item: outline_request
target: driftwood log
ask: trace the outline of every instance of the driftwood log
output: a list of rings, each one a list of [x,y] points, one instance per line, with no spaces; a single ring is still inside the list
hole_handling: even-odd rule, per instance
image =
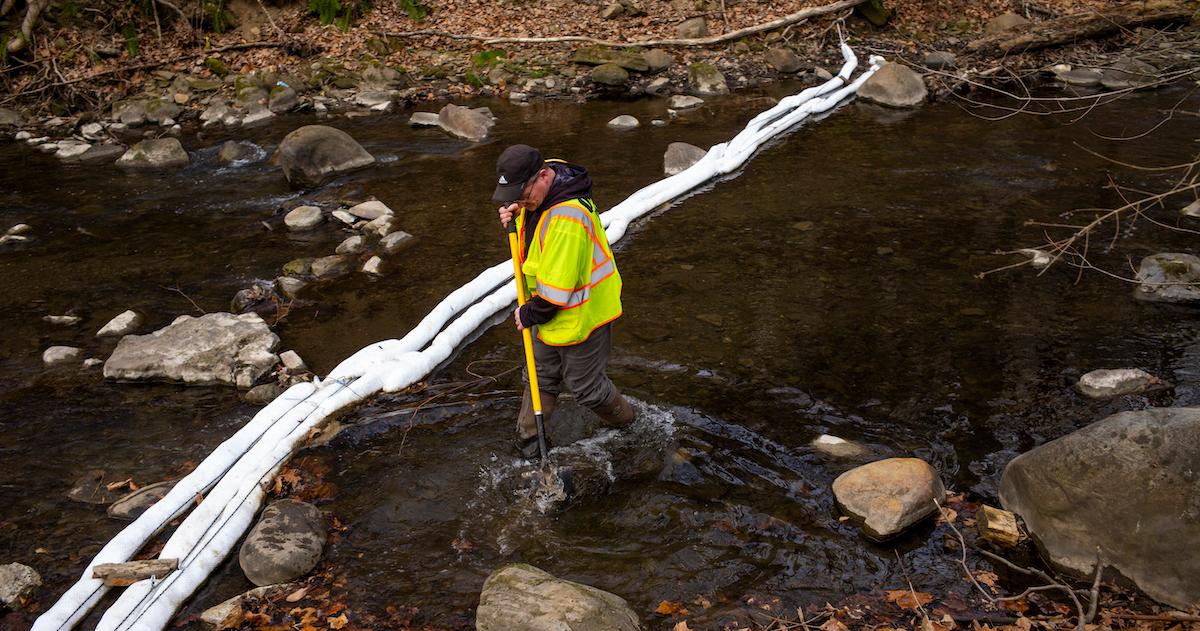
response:
[[[108,586],[129,586],[141,580],[152,577],[161,578],[178,568],[178,559],[148,559],[121,563],[99,564],[93,568],[93,578],[100,579]]]
[[[1106,36],[1120,31],[1157,23],[1188,21],[1200,8],[1200,2],[1193,0],[1150,0],[1129,3],[1098,12],[1069,15],[1050,20],[1032,23],[1021,28],[1002,32],[980,38],[967,46],[967,51],[988,55],[1013,54]]]

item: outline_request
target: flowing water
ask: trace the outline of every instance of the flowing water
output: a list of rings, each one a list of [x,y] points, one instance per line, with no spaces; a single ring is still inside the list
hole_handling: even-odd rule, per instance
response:
[[[1137,303],[1126,283],[1062,266],[1040,277],[1028,267],[979,279],[977,273],[1017,260],[992,253],[1043,241],[1027,219],[1073,224],[1064,211],[1117,204],[1107,176],[1144,188],[1165,186],[1168,175],[1132,171],[1097,158],[1085,148],[1131,164],[1162,165],[1191,160],[1196,150],[1193,119],[1179,115],[1145,138],[1116,142],[1152,127],[1179,98],[1194,113],[1200,99],[1171,90],[1136,95],[1072,123],[1064,118],[1021,116],[985,122],[949,102],[901,113],[853,103],[765,148],[740,172],[639,223],[616,249],[625,288],[610,375],[643,409],[642,429],[624,440],[608,433],[572,447],[577,457],[604,465],[571,500],[522,501],[529,470],[512,458],[509,442],[518,399],[520,343],[508,322],[485,331],[415,392],[380,398],[342,418],[343,432],[302,456],[329,483],[321,505],[342,524],[325,557],[345,578],[352,612],[416,606],[430,624],[468,626],[485,576],[506,563],[521,562],[622,595],[653,629],[672,625],[652,612],[660,601],[711,602],[701,621],[738,614],[749,594],[780,595],[793,607],[913,584],[926,591],[966,593],[955,555],[942,550],[943,527],[924,525],[892,545],[872,544],[839,518],[829,487],[851,465],[815,453],[807,443],[824,432],[861,442],[877,457],[917,455],[935,465],[948,487],[993,504],[1002,466],[1015,455],[1120,409],[1197,401],[1196,312]],[[64,494],[89,468],[142,483],[178,476],[255,413],[232,389],[104,382],[98,370],[44,369],[39,354],[51,344],[70,344],[104,359],[116,342],[93,337],[100,326],[128,307],[146,313],[148,332],[184,314],[227,310],[233,294],[295,257],[328,255],[346,234],[330,223],[302,236],[282,229],[281,210],[306,200],[327,204],[374,195],[396,210],[402,228],[418,237],[384,278],[357,275],[315,288],[275,329],[321,375],[366,343],[403,335],[448,292],[507,255],[489,200],[493,160],[508,143],[527,142],[590,167],[602,209],[661,177],[661,154],[672,140],[707,146],[730,138],[769,101],[747,95],[718,99],[659,128],[644,123],[664,113],[663,101],[510,104],[485,101],[499,117],[494,142],[475,147],[404,123],[407,114],[334,120],[379,159],[379,164],[306,195],[289,190],[279,172],[265,162],[221,167],[214,156],[226,133],[184,139],[194,163],[180,171],[152,174],[65,165],[16,143],[0,145],[0,227],[29,222],[35,240],[0,251],[2,337],[0,351],[0,561],[31,564],[48,583],[36,598],[49,605],[121,526],[97,506],[70,502]],[[1159,399],[1083,400],[1070,387],[1083,371],[1139,366],[1175,385]],[[1191,237],[1141,224],[1093,247],[1094,262],[1121,271],[1154,251],[1191,251]],[[231,557],[183,613],[189,615],[249,587]],[[285,133],[311,119],[292,117],[236,135],[271,149]],[[622,134],[604,128],[620,112],[639,116],[644,126]],[[52,325],[41,316],[71,312],[84,318],[79,326]]]

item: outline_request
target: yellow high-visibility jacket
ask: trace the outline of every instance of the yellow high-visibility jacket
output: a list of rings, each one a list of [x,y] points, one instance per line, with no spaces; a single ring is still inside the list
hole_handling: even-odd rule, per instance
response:
[[[559,307],[553,318],[548,322],[537,326],[537,336],[544,344],[556,346],[574,345],[586,340],[595,329],[614,320],[623,313],[620,298],[622,283],[607,238],[593,202],[587,198],[575,198],[558,203],[542,212],[521,267],[529,292]],[[525,212],[517,216],[519,243],[526,243]]]

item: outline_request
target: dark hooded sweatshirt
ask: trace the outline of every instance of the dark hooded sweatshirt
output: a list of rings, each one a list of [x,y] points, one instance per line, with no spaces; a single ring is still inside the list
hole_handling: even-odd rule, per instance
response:
[[[525,225],[529,227],[525,234],[523,256],[528,253],[536,230],[534,228],[546,210],[558,203],[577,198],[592,198],[592,181],[585,168],[576,164],[565,162],[548,162],[545,164],[555,172],[555,178],[548,191],[546,197],[540,206],[527,217]],[[550,321],[558,311],[559,307],[539,296],[535,296],[520,309],[521,322],[526,326],[540,325]]]

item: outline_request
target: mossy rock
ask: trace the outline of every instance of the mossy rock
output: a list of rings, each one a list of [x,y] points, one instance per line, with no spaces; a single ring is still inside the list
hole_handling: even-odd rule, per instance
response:
[[[615,64],[625,69],[640,72],[647,72],[650,67],[640,52],[616,49],[599,46],[592,46],[578,49],[572,53],[570,60],[575,63],[598,66],[606,64]]]
[[[610,63],[598,66],[591,71],[590,76],[590,80],[594,83],[611,86],[624,86],[629,80],[629,76],[625,69],[619,65]]]
[[[312,266],[313,258],[300,258],[289,261],[283,265],[282,270],[285,276],[303,276],[312,274]]]
[[[883,0],[868,0],[867,2],[857,5],[855,10],[872,24],[877,27],[881,27],[887,24],[891,16],[891,11],[884,6]]]
[[[209,57],[204,62],[204,66],[215,75],[223,78],[228,75],[230,71],[225,63],[221,59],[214,57]]]

